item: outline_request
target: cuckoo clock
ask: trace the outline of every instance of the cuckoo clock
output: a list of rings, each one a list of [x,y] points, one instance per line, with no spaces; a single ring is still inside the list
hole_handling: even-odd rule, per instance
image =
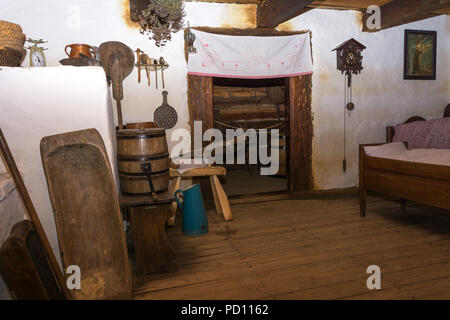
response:
[[[349,86],[351,86],[351,75],[353,74],[357,75],[363,70],[362,61],[363,57],[361,53],[366,47],[353,38],[343,43],[333,50],[337,52],[337,69],[344,73],[348,76]]]
[[[350,116],[355,107],[354,103],[352,101],[352,74],[358,75],[363,70],[362,61],[363,60],[362,51],[367,48],[353,38],[343,43],[333,50],[337,52],[337,69],[341,71],[345,75],[346,79],[344,100],[345,110],[348,114]],[[346,117],[344,114],[344,150],[343,171],[346,172]]]

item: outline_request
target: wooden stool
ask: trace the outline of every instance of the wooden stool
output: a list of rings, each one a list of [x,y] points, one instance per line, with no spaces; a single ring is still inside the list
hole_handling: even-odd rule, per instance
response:
[[[224,167],[216,166],[210,166],[208,167],[198,168],[192,169],[182,174],[181,175],[177,169],[170,168],[170,177],[172,181],[168,191],[173,195],[180,187],[182,178],[209,177],[215,204],[217,214],[222,215],[226,221],[232,221],[232,215],[228,199],[223,189],[217,176],[226,176],[226,170]],[[177,203],[175,200],[172,204],[172,215],[168,221],[168,225],[174,225],[177,207]]]
[[[129,210],[129,218],[133,234],[136,260],[136,270],[138,274],[142,274],[164,272],[173,272],[177,270],[175,258],[175,252],[168,238],[166,230],[166,223],[172,214],[171,205],[175,197],[167,192],[158,194],[157,198],[150,196],[132,196],[120,194],[120,204],[122,208]]]

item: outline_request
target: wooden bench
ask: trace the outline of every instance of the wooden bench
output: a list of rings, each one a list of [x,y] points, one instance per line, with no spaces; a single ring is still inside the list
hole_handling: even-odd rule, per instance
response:
[[[212,190],[216,210],[217,214],[222,215],[226,221],[232,221],[232,215],[228,199],[219,181],[218,176],[226,176],[226,168],[219,166],[209,166],[207,167],[192,169],[182,174],[181,175],[177,169],[170,168],[170,177],[172,180],[169,189],[170,194],[174,194],[176,190],[180,189],[182,178],[209,177],[210,183]],[[172,203],[172,217],[169,218],[168,225],[173,226],[175,221],[175,217],[177,208],[177,203],[176,201]]]

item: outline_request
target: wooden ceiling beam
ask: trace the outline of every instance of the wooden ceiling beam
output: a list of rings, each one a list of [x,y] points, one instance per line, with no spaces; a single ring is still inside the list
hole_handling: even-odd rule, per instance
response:
[[[382,6],[381,7],[381,30],[428,18],[436,16],[436,11],[445,9],[450,7],[450,0],[393,0],[393,1]],[[368,28],[366,22],[370,15],[364,12],[362,17],[363,27],[363,31],[368,32],[376,32],[380,30],[372,30]]]
[[[289,36],[308,33],[310,31],[279,31],[271,28],[269,29],[258,28],[252,29],[223,28],[206,27],[192,27],[192,29],[204,32],[223,35],[242,36],[259,36],[257,37],[266,36],[271,36],[269,37],[278,36]]]
[[[217,3],[236,4],[258,4],[262,1],[260,0],[183,0],[186,2],[198,2]]]
[[[258,5],[257,20],[257,24],[258,28],[275,28],[280,24],[284,22],[293,18],[302,13],[305,8],[315,0],[264,0]]]

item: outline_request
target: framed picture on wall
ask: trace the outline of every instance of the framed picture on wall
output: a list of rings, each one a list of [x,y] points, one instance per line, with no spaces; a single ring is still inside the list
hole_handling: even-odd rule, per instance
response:
[[[404,61],[404,80],[436,80],[436,73],[437,31],[408,30],[405,30]]]

